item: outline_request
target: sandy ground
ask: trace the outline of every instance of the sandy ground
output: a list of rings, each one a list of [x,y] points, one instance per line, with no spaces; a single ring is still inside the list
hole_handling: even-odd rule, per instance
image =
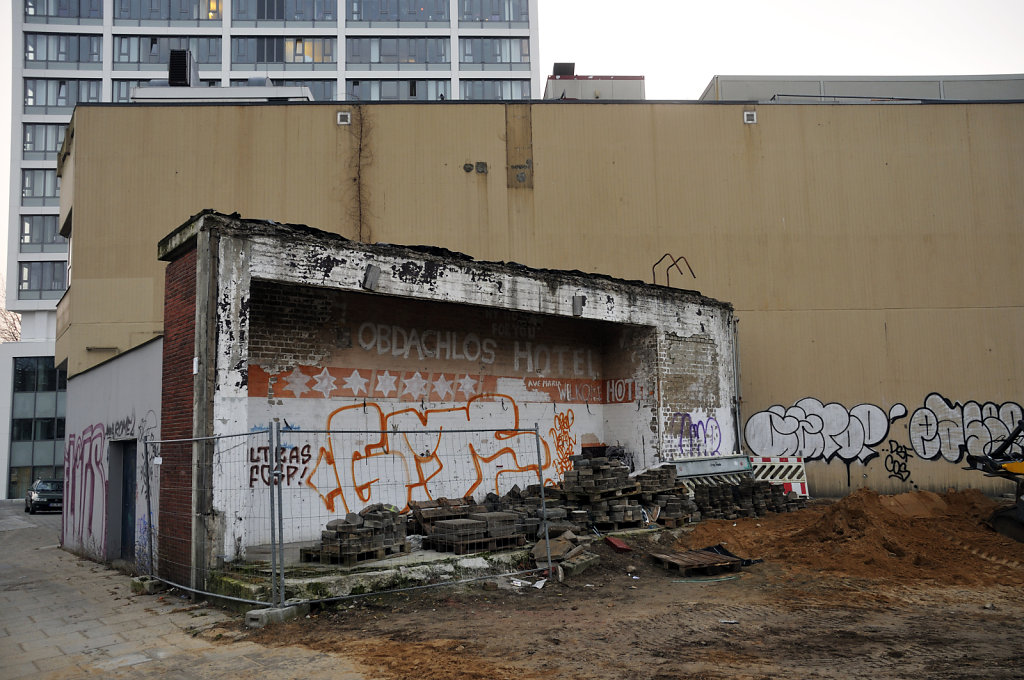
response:
[[[512,587],[506,577],[495,592],[477,584],[363,598],[300,620],[258,631],[234,628],[229,637],[276,645],[299,645],[343,654],[362,664],[367,676],[384,680],[584,678],[612,679],[727,678],[1024,678],[1024,545],[995,534],[982,523],[996,504],[976,492],[917,493],[885,498],[864,489],[839,502],[762,518],[703,522],[689,528],[626,538],[634,551],[620,555],[602,542],[594,545],[602,564],[579,576],[538,589]],[[658,567],[648,554],[703,547],[721,542],[739,556],[766,560],[743,569],[738,575],[684,577]]]

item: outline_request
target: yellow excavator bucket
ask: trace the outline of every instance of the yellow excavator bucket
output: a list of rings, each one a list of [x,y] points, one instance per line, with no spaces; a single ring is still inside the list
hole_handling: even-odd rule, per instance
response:
[[[1024,475],[1024,461],[1019,462],[1014,462],[1003,464],[1002,468],[1008,472],[1016,474]]]

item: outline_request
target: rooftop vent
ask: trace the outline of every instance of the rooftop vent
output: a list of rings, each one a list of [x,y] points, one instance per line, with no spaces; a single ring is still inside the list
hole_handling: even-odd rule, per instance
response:
[[[168,74],[168,84],[173,87],[183,87],[198,86],[199,82],[198,73],[198,64],[195,63],[189,50],[170,50]]]
[[[560,63],[556,62],[553,66],[553,76],[574,76],[575,70],[575,63],[570,62],[566,63]]]

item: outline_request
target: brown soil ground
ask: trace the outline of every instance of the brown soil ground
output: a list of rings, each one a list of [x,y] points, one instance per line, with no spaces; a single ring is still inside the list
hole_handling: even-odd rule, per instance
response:
[[[995,534],[982,523],[996,505],[978,492],[918,493],[887,497],[863,489],[834,504],[819,503],[797,512],[733,521],[708,521],[680,530],[625,537],[634,550],[620,555],[602,542],[593,545],[602,562],[584,574],[540,589],[511,587],[506,577],[496,592],[477,584],[361,598],[301,620],[258,631],[232,630],[232,637],[276,645],[299,645],[343,654],[363,664],[367,677],[395,680],[453,679],[628,678],[639,680],[750,678],[1024,678],[1024,545]],[[648,554],[705,547],[718,542],[742,557],[765,559],[734,575],[685,578],[658,567]]]

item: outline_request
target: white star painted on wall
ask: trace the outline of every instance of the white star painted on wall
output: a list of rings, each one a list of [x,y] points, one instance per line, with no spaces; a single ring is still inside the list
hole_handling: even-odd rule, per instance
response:
[[[328,398],[332,392],[336,389],[336,380],[333,375],[330,374],[326,368],[324,368],[321,373],[314,377],[316,381],[312,389],[323,394],[324,398]]]
[[[344,388],[352,390],[353,395],[357,395],[361,392],[366,390],[366,385],[369,381],[365,377],[364,379],[358,370],[353,370],[352,374],[344,379]]]
[[[286,388],[292,392],[297,397],[301,397],[302,394],[306,392],[310,377],[302,373],[297,366],[285,378],[285,382]]]
[[[457,382],[458,386],[458,391],[462,392],[467,398],[474,394],[475,394],[477,381],[472,378],[467,374]]]
[[[412,377],[405,380],[404,383],[405,388],[402,394],[408,394],[415,399],[426,394],[427,390],[426,387],[427,383],[418,371]]]
[[[446,378],[443,374],[433,381],[433,388],[437,395],[443,400],[447,399],[448,395],[453,394],[452,383],[446,379]]]
[[[397,376],[386,371],[377,377],[376,391],[384,396],[389,396],[391,393],[396,391],[396,382]]]

